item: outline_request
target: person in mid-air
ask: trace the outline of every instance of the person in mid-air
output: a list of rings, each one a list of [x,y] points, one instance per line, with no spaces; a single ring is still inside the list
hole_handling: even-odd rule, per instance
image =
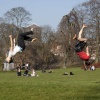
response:
[[[17,54],[18,52],[22,52],[25,48],[25,39],[27,41],[31,41],[32,42],[38,39],[36,38],[32,38],[27,35],[33,34],[33,29],[32,27],[31,31],[23,33],[19,33],[18,36],[17,41],[17,45],[15,45],[15,40],[13,44],[13,42],[12,35],[9,35],[10,41],[11,44],[10,49],[7,56],[5,60],[7,63],[10,63],[13,56]]]
[[[75,46],[75,51],[78,56],[83,60],[85,61],[85,65],[89,66],[92,62],[91,63],[92,59],[91,61],[90,58],[89,48],[87,44],[87,38],[83,38],[82,35],[84,28],[88,27],[84,24],[83,25],[77,37],[76,33],[75,36],[72,38],[77,40],[77,42]],[[86,51],[83,50],[85,47]]]

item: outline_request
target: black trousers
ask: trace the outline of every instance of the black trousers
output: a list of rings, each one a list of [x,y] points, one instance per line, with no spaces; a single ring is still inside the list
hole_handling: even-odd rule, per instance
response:
[[[18,46],[20,46],[22,48],[22,52],[25,48],[25,41],[24,40],[28,41],[32,41],[33,38],[32,38],[28,36],[26,36],[34,33],[32,31],[28,31],[30,32],[20,33],[19,32],[17,40]]]

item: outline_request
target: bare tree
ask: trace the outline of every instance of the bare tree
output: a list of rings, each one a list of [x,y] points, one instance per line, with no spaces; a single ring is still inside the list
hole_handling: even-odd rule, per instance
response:
[[[18,27],[22,27],[26,26],[31,19],[30,16],[31,16],[30,12],[26,10],[22,7],[16,7],[18,8],[13,8],[9,11],[7,11],[4,15],[6,22],[16,25]]]
[[[47,67],[45,68],[49,67],[50,64],[52,64],[52,62],[54,59],[54,57],[51,51],[51,48],[54,42],[52,39],[52,37],[54,37],[53,33],[54,35],[55,32],[54,31],[50,26],[47,25],[45,26],[42,27],[41,39],[42,37],[41,51],[41,58],[43,59],[44,65]]]
[[[72,39],[75,33],[76,34],[77,34],[80,28],[78,21],[77,13],[73,8],[72,10],[68,15],[62,16],[64,17],[60,20],[62,21],[60,22],[58,27],[59,39],[64,47],[65,47],[65,52],[64,65],[66,68],[66,62],[67,64],[68,60],[72,62],[75,61],[71,58],[69,57],[73,56],[70,54],[73,54],[69,52],[73,49],[73,44]]]
[[[98,0],[91,0],[87,2],[86,2],[81,5],[80,6],[80,7],[75,8],[79,10],[76,11],[79,12],[78,15],[78,17],[82,23],[86,23],[88,26],[87,31],[86,29],[85,35],[87,38],[91,38],[92,39],[92,43],[91,46],[94,45],[95,42],[96,57],[96,62],[98,62],[100,54],[99,56],[99,51],[100,47],[99,49],[100,38],[100,34],[99,36],[100,32],[100,1]]]

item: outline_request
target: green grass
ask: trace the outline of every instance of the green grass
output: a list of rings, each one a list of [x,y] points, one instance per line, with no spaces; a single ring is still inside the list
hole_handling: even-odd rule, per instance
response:
[[[16,76],[16,72],[0,72],[0,100],[100,100],[100,69],[98,69],[94,71],[85,71],[80,68],[69,68],[65,69],[55,69],[53,73],[41,73],[41,71],[37,71],[37,75],[38,73],[39,77],[29,77],[21,76],[21,77]],[[76,75],[69,76],[71,75],[60,75],[63,74],[64,72],[68,72],[68,73],[71,71]]]

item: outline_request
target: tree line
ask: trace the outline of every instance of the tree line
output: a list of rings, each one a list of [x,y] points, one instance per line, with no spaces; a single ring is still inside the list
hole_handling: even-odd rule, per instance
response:
[[[74,51],[75,40],[74,42],[72,38],[76,32],[77,35],[83,23],[84,23],[89,27],[84,31],[84,35],[87,39],[88,37],[88,44],[90,47],[90,54],[91,52],[91,55],[94,50],[96,54],[96,58],[95,62],[98,62],[100,57],[100,47],[99,49],[100,41],[100,0],[90,0],[88,1],[78,5],[72,9],[69,14],[64,15],[60,21],[59,25],[58,26],[57,31],[53,30],[53,28],[52,27],[48,25],[39,27],[39,29],[36,29],[36,37],[39,39],[34,43],[26,43],[26,50],[22,53],[20,53],[14,57],[14,62],[16,66],[16,67],[26,62],[29,63],[32,67],[36,67],[36,69],[52,68],[65,67],[69,65],[75,64],[78,63],[80,64],[82,62],[76,55]],[[7,50],[8,50],[10,45],[9,36],[11,33],[15,38],[21,32],[25,32],[27,28],[23,28],[29,25],[29,21],[31,21],[31,15],[29,11],[25,10],[25,8],[21,7],[16,7],[18,8],[13,8],[5,13],[3,17],[0,18],[0,63],[2,64],[4,61]],[[62,54],[63,56],[59,55]]]

